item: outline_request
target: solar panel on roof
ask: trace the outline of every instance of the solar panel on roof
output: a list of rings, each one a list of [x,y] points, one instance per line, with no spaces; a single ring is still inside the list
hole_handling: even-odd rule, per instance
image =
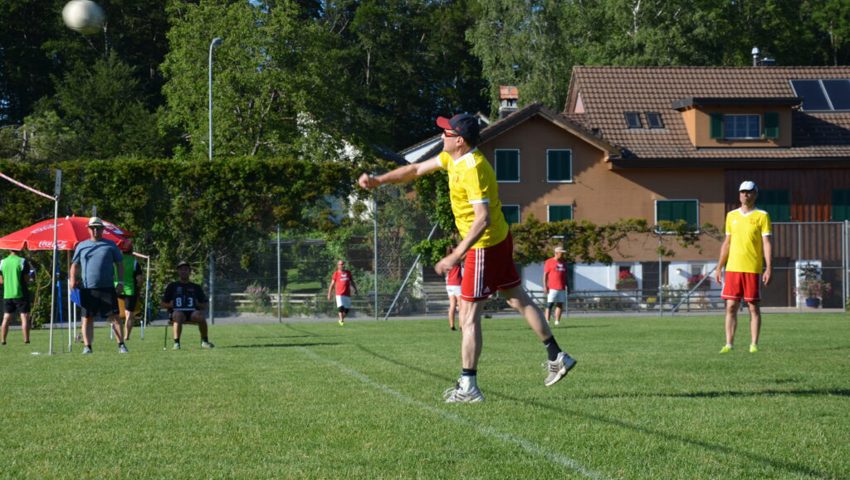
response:
[[[802,105],[803,109],[808,111],[817,110],[831,110],[831,107],[822,88],[819,80],[791,80],[791,84],[797,96],[803,99]]]
[[[834,109],[837,110],[850,110],[850,80],[844,79],[824,79],[822,82],[825,89]]]

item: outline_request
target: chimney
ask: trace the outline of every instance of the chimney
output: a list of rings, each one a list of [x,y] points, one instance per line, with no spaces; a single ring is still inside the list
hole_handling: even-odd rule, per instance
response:
[[[518,109],[518,88],[514,86],[500,86],[500,95],[499,118],[503,119],[512,113],[516,112]]]
[[[767,57],[758,58],[761,53],[758,47],[754,47],[751,52],[753,60],[753,67],[762,66],[773,66],[777,64],[775,58]]]

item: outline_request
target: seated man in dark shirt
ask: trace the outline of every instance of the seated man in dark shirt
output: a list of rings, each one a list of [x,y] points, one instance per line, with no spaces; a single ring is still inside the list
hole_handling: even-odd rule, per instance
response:
[[[199,325],[200,335],[202,340],[201,347],[209,349],[215,347],[208,339],[208,328],[205,316],[205,311],[208,301],[201,286],[188,280],[192,269],[187,261],[180,261],[177,266],[179,280],[168,284],[162,299],[162,306],[168,309],[173,325],[173,336],[174,342],[173,349],[177,350],[181,349],[180,339],[184,322]]]

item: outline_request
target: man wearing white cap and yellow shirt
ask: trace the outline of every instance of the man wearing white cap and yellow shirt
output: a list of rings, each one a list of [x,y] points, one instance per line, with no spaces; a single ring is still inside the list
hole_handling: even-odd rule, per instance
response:
[[[740,208],[727,213],[725,227],[726,236],[722,245],[717,268],[715,272],[716,281],[724,283],[721,296],[726,300],[726,312],[725,321],[726,343],[719,353],[727,353],[732,350],[737,322],[737,312],[742,300],[747,302],[751,318],[751,336],[750,353],[758,352],[758,343],[761,325],[759,279],[767,286],[770,282],[772,271],[771,223],[768,213],[754,207],[759,190],[753,181],[743,181],[739,188]],[[720,273],[725,266],[725,277]]]

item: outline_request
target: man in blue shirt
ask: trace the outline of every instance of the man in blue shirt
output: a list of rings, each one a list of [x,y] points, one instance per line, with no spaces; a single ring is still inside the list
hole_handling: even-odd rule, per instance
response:
[[[92,348],[94,320],[95,316],[107,317],[111,322],[120,353],[127,353],[118,319],[117,289],[123,292],[124,269],[121,252],[114,242],[103,238],[104,223],[97,217],[91,217],[88,223],[90,239],[79,243],[76,247],[73,255],[69,281],[71,289],[80,287],[80,299],[83,310],[82,329],[84,344],[83,354],[92,354]],[[117,270],[118,282],[114,284],[114,275],[113,264]],[[77,275],[81,269],[82,279],[78,282]]]

